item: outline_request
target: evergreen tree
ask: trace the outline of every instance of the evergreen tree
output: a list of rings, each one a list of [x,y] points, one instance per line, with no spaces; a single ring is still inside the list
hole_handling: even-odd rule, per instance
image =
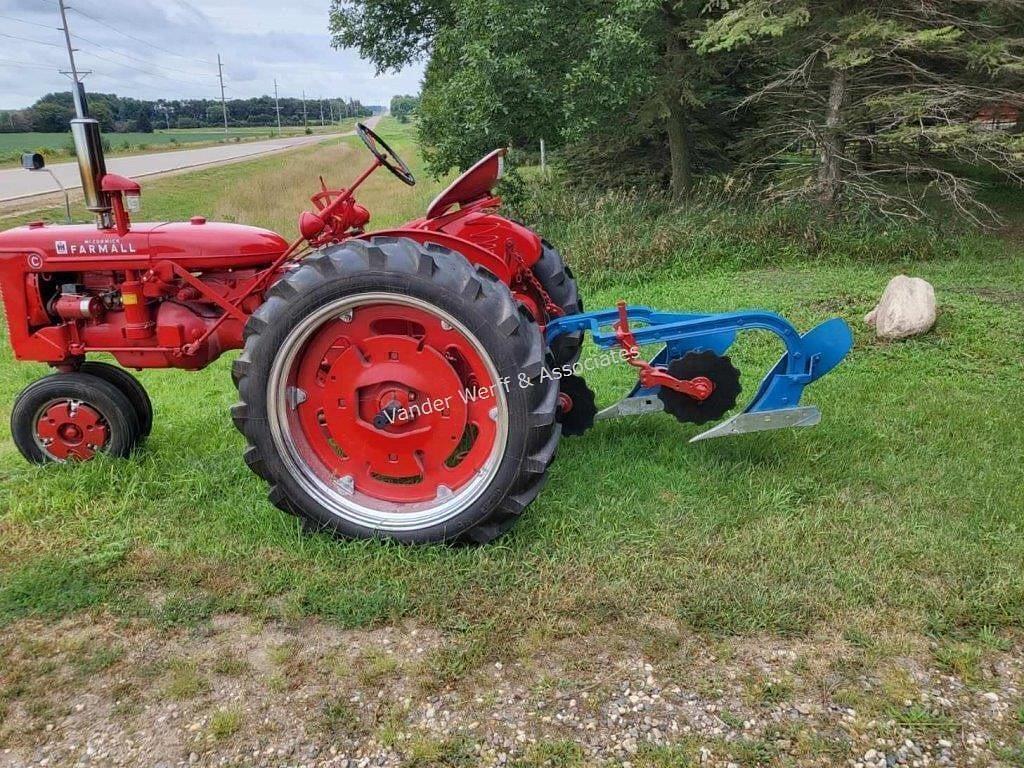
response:
[[[1020,181],[1020,142],[1006,132],[986,130],[973,120],[983,107],[993,104],[1021,104],[1022,44],[1007,21],[1020,18],[1020,0],[995,0],[985,3],[895,0],[883,4],[840,0],[749,0],[737,3],[705,30],[696,46],[701,52],[746,51],[764,61],[772,75],[751,92],[746,102],[760,104],[765,119],[755,132],[758,168],[771,171],[771,193],[781,196],[809,196],[834,213],[844,204],[863,204],[891,215],[922,214],[922,198],[933,188],[957,209],[968,216],[976,203],[972,184],[958,168],[959,163],[985,166]]]

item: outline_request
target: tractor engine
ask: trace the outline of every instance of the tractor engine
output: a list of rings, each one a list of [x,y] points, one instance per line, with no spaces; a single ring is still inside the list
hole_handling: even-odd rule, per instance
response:
[[[288,246],[284,240],[270,231],[234,224],[210,224],[198,216],[186,223],[138,223],[122,236],[86,225],[52,227],[38,222],[0,234],[0,280],[16,356],[72,369],[87,352],[110,352],[123,366],[136,368],[167,367],[201,369],[225,350],[241,347],[244,320],[262,302],[262,291],[254,292],[235,307],[232,302],[246,292]]]

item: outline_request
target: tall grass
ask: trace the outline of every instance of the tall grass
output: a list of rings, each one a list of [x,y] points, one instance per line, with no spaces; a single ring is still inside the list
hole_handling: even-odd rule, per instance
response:
[[[668,266],[682,276],[710,271],[758,268],[797,264],[899,263],[946,258],[997,257],[1007,255],[1007,244],[997,237],[972,231],[957,222],[883,222],[865,215],[834,221],[799,203],[764,204],[706,178],[682,204],[656,191],[618,190],[587,192],[550,180],[534,179],[512,190],[511,203],[518,217],[563,248],[577,271],[588,276],[588,284],[599,286]]]

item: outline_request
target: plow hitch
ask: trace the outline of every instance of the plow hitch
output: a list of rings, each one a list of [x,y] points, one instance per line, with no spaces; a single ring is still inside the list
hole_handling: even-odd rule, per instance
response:
[[[813,426],[820,422],[820,412],[816,406],[800,405],[804,388],[829,372],[844,359],[854,342],[849,326],[840,318],[830,319],[801,335],[787,319],[766,310],[747,310],[717,314],[666,312],[619,302],[617,307],[556,318],[547,325],[546,335],[549,345],[563,334],[587,332],[600,349],[620,349],[626,361],[638,371],[638,381],[626,397],[599,411],[593,406],[594,396],[578,374],[562,377],[562,417],[564,434],[582,434],[594,421],[664,411],[683,422],[701,424],[718,420],[735,407],[741,389],[738,372],[726,354],[741,330],[757,330],[773,332],[783,343],[786,351],[764,378],[750,402],[740,412],[691,438],[691,442],[707,439],[782,428]],[[649,361],[643,358],[640,347],[657,344],[664,345]]]

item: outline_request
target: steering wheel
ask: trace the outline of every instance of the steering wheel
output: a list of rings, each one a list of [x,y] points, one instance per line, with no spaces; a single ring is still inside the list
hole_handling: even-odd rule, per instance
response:
[[[401,181],[410,186],[415,186],[416,180],[405,162],[374,132],[364,124],[358,123],[356,127],[356,133],[379,162]]]

